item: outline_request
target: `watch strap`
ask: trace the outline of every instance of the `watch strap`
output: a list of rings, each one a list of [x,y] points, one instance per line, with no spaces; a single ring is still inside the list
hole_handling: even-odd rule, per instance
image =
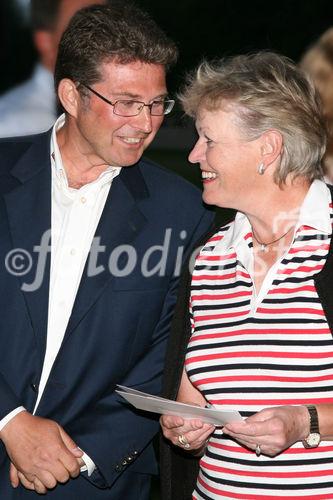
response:
[[[317,409],[314,405],[306,405],[306,407],[309,413],[310,421],[310,432],[308,433],[312,434],[314,433],[319,434],[319,421]]]

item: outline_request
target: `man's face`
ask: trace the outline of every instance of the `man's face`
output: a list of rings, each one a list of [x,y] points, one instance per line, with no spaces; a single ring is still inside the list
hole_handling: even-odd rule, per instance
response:
[[[70,119],[70,126],[74,132],[76,147],[88,160],[91,165],[102,165],[127,166],[135,164],[141,157],[144,151],[153,140],[163,120],[163,116],[151,116],[149,108],[145,106],[137,116],[125,117],[114,114],[114,107],[87,90],[89,97],[79,96],[75,116]],[[119,100],[132,100],[141,101],[148,104],[154,101],[164,99],[167,95],[164,66],[155,64],[148,64],[137,61],[126,64],[121,64],[114,62],[103,63],[101,71],[102,79],[97,83],[93,84],[92,88],[112,102]]]

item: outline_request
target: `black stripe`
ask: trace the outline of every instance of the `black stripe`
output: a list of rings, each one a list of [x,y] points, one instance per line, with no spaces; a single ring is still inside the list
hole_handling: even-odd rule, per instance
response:
[[[312,297],[308,297],[296,296],[298,297],[293,297],[277,299],[264,299],[261,304],[266,304],[271,303],[269,304],[280,303],[292,303],[296,302],[303,303],[320,303],[320,299],[315,297],[311,298]]]
[[[193,312],[194,311],[201,311],[220,309],[227,309],[244,306],[248,306],[249,305],[251,301],[250,300],[246,300],[241,302],[227,303],[226,304],[222,303],[217,304],[213,305],[197,305],[192,307]]]
[[[199,291],[202,290],[222,290],[239,287],[244,287],[251,288],[252,286],[252,282],[240,281],[225,284],[225,285],[212,284],[212,285],[208,284],[202,285],[196,285],[194,280],[191,286],[192,293],[197,290]]]
[[[281,264],[286,265],[284,264],[295,263],[314,262],[324,261],[325,263],[327,255],[322,256],[318,255],[312,255],[311,257],[307,256],[308,257],[300,257],[284,258],[281,262]]]
[[[256,340],[255,338],[252,340],[248,340],[230,341],[215,343],[209,343],[205,344],[195,345],[188,347],[187,352],[193,352],[202,350],[207,349],[213,349],[231,347],[242,347],[247,345],[252,346],[275,346],[279,347],[283,346],[299,346],[300,348],[310,346],[325,346],[332,347],[332,339],[327,340],[313,341],[303,340],[288,341],[266,340]],[[211,339],[207,339],[207,342],[211,342]]]
[[[319,241],[320,240],[324,241],[325,240],[329,240],[331,236],[332,235],[326,235],[319,234],[314,231],[312,235],[310,234],[297,236],[294,241],[298,242],[299,241],[301,242],[306,241],[310,241],[314,239]]]
[[[195,267],[195,271],[210,270],[220,270],[220,271],[228,269],[235,269],[235,262],[227,264],[223,264],[217,265],[219,264],[205,265],[196,265]]]
[[[274,364],[272,363],[259,363],[259,361],[255,363],[243,363],[227,364],[217,365],[186,370],[189,377],[198,374],[202,374],[203,376],[207,373],[212,372],[219,371],[224,375],[228,375],[228,370],[255,369],[253,370],[261,369],[265,369],[270,370],[275,373],[276,370],[287,371],[299,371],[300,366]],[[313,366],[301,365],[302,371],[309,372],[318,372],[326,370],[333,368],[333,363],[323,365]]]
[[[333,386],[323,387],[322,386],[317,388],[313,387],[302,388],[298,388],[270,387],[253,387],[251,388],[243,387],[238,391],[241,393],[252,394],[261,394],[270,393],[281,394],[281,397],[285,397],[289,394],[298,394],[300,395],[304,393],[322,393],[332,391]],[[237,392],[237,387],[232,387],[230,388],[205,389],[204,392],[205,395],[210,394],[210,395],[217,394],[221,394],[221,399],[223,399],[223,394],[229,394]]]

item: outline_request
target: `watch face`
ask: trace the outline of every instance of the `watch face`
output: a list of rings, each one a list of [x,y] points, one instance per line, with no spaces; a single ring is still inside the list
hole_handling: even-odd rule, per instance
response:
[[[306,442],[309,447],[315,447],[319,445],[320,441],[320,434],[318,433],[310,433],[308,437],[306,438]]]

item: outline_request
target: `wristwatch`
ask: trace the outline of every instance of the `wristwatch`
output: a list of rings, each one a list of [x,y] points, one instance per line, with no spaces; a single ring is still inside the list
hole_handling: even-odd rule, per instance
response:
[[[319,430],[319,424],[318,413],[316,407],[313,405],[306,405],[307,410],[308,410],[310,421],[310,432],[308,436],[303,440],[303,446],[306,448],[314,448],[318,446],[320,442],[321,438]]]

